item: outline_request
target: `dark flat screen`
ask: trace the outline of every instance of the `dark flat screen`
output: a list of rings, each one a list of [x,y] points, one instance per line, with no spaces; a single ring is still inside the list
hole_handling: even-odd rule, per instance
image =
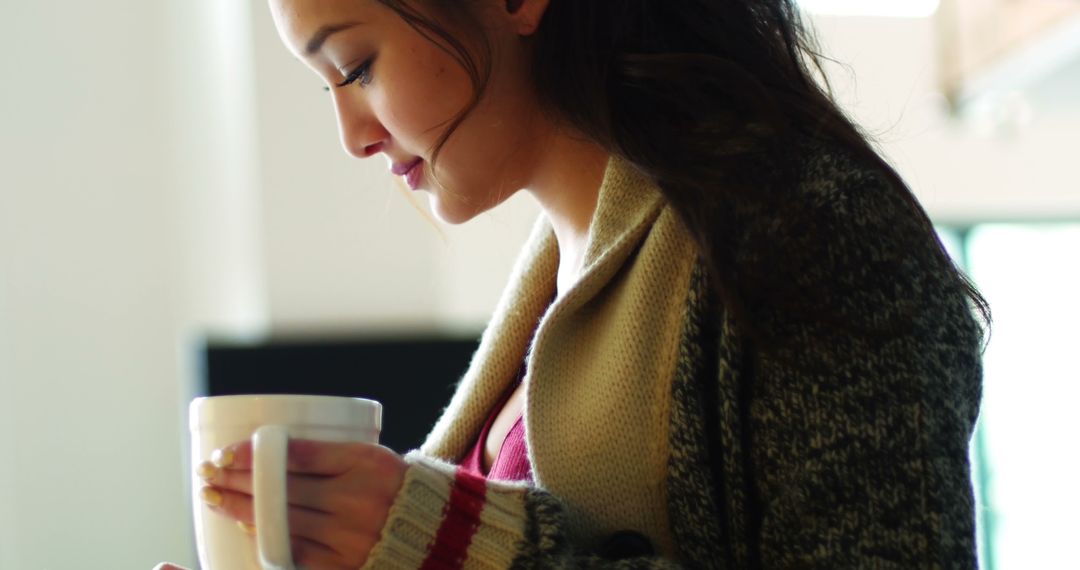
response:
[[[383,404],[383,430],[379,441],[399,453],[418,447],[448,403],[456,384],[465,371],[479,343],[476,339],[426,337],[422,338],[381,338],[274,340],[253,344],[233,344],[210,341],[203,346],[200,395],[271,394],[334,395],[375,399]]]

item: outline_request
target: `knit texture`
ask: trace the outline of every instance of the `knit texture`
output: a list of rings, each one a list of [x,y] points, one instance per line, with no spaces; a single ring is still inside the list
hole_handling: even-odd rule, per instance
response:
[[[766,350],[755,345],[712,294],[694,245],[654,185],[627,164],[613,157],[605,174],[581,280],[548,309],[558,260],[549,223],[539,219],[470,367],[424,445],[407,456],[410,467],[369,567],[423,567],[451,518],[472,531],[464,558],[443,567],[508,568],[787,568],[975,568],[974,507],[967,447],[978,412],[981,385],[980,334],[963,292],[938,261],[909,207],[888,191],[886,179],[839,149],[818,145],[798,149],[806,154],[803,182],[777,212],[740,212],[736,269],[751,274],[770,267],[801,290],[815,292],[817,313],[787,313],[746,292],[748,314],[776,343]],[[464,480],[452,468],[468,449],[524,357],[529,359],[524,420],[536,485]],[[648,538],[655,553],[618,556],[606,551],[609,535],[627,529]],[[864,333],[899,320],[910,324],[887,338]],[[828,314],[852,323],[849,330],[828,326],[810,314]],[[483,496],[479,516],[469,515],[477,504],[453,496]]]
[[[392,507],[380,541],[372,551],[364,568],[379,569],[455,568],[507,569],[517,554],[518,544],[524,540],[526,516],[525,505],[526,485],[513,483],[489,484],[478,477],[475,482],[484,490],[477,492],[475,486],[457,484],[458,467],[422,456],[414,451],[404,457],[409,465],[400,493],[401,497]],[[465,545],[454,543],[461,536],[439,532],[449,527],[442,522],[450,515],[448,508],[455,493],[465,495],[461,500],[474,503],[478,509],[452,524],[469,528]],[[462,546],[461,552],[467,553],[467,559],[444,559],[438,553],[456,551]]]
[[[566,502],[568,531],[572,542],[594,548],[615,531],[630,529],[649,538],[659,551],[674,556],[675,550],[667,519],[666,475],[670,393],[694,255],[692,240],[653,184],[630,164],[613,157],[604,176],[579,279],[542,314],[537,309],[554,294],[558,249],[550,223],[542,217],[505,295],[495,321],[487,329],[469,369],[442,419],[421,450],[450,462],[460,461],[522,359],[527,358],[524,421],[534,482]],[[588,476],[590,466],[602,466],[602,477]],[[526,338],[536,330],[531,347],[514,342]]]

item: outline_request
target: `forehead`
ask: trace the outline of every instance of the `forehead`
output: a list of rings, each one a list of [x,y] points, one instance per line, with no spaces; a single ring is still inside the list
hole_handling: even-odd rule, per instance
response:
[[[324,26],[360,22],[369,22],[378,17],[380,12],[386,10],[373,0],[268,0],[271,13],[276,26],[280,34],[294,52],[302,52],[305,44],[318,29]]]

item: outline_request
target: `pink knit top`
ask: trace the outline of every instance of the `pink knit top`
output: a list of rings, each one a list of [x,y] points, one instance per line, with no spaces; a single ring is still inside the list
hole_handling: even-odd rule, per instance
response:
[[[516,481],[532,482],[531,466],[528,459],[522,413],[519,414],[516,421],[510,429],[502,443],[499,451],[487,473],[483,469],[483,456],[485,445],[493,422],[523,378],[526,366],[523,365],[516,381],[509,386],[497,405],[492,410],[472,448],[461,462],[460,469],[466,473],[491,480]]]

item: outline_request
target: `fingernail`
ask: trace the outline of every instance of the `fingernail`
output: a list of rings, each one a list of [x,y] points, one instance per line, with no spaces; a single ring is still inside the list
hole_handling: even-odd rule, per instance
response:
[[[234,460],[235,456],[232,450],[224,449],[215,449],[211,455],[211,460],[216,467],[221,468],[229,467]]]
[[[215,477],[219,471],[215,465],[209,461],[205,461],[200,463],[196,470],[196,474],[201,478],[205,480],[209,480]]]
[[[256,527],[252,524],[237,520],[237,525],[247,534],[251,536],[256,536]]]
[[[223,500],[221,493],[210,487],[203,487],[200,492],[200,496],[203,502],[208,505],[214,507],[222,506]]]

